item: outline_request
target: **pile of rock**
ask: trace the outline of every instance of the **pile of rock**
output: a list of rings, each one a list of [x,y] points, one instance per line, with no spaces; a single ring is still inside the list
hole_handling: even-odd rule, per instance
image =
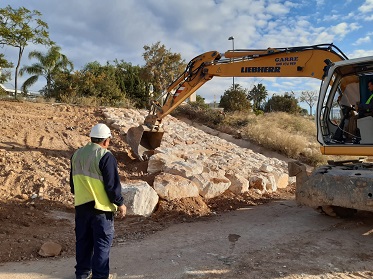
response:
[[[122,193],[125,198],[129,214],[148,216],[152,213],[158,202],[159,197],[166,200],[170,200],[200,196],[208,199],[216,197],[228,190],[239,195],[252,189],[258,193],[275,192],[279,188],[287,187],[289,180],[286,162],[275,158],[270,158],[249,149],[242,148],[216,136],[210,135],[171,116],[167,116],[163,121],[165,131],[161,146],[157,148],[155,154],[150,157],[147,172],[159,174],[155,177],[153,188],[145,182],[128,182],[122,183]],[[148,111],[125,109],[105,108],[104,113],[109,125],[124,134],[131,128],[142,124]]]

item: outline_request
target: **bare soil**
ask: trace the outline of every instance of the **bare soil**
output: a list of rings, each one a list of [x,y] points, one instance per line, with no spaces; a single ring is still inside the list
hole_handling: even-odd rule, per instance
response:
[[[1,132],[0,137],[0,241],[2,248],[0,252],[0,262],[22,261],[39,258],[38,252],[42,244],[48,240],[61,244],[63,248],[62,256],[72,256],[74,252],[74,221],[69,213],[73,213],[73,197],[70,192],[69,181],[70,158],[75,150],[88,142],[88,135],[91,128],[96,122],[105,122],[100,109],[59,104],[0,101]],[[201,198],[193,198],[170,202],[161,200],[156,211],[150,218],[128,217],[124,220],[116,223],[118,239],[139,239],[167,227],[171,224],[208,216],[213,212],[229,211],[247,205],[261,204],[270,200],[281,198],[281,193],[264,196],[248,193],[239,197],[228,192],[223,196],[206,202]],[[147,162],[140,162],[133,159],[123,136],[113,129],[114,136],[110,149],[118,160],[119,172],[122,180],[146,180],[151,186],[155,176],[146,174]]]
[[[197,198],[168,202],[161,200],[154,214],[147,218],[129,216],[123,220],[115,220],[116,236],[113,251],[113,266],[117,267],[121,278],[321,278],[373,278],[373,240],[373,214],[362,213],[352,220],[337,220],[316,214],[312,209],[301,209],[294,204],[294,187],[289,187],[278,192],[262,196],[250,191],[244,195],[238,196],[228,192],[218,198],[207,200]],[[100,109],[59,104],[0,101],[0,244],[0,278],[68,278],[63,275],[73,276],[74,235],[73,198],[69,188],[70,158],[75,150],[87,143],[90,128],[96,123],[105,121]],[[151,186],[155,177],[146,173],[147,163],[134,160],[130,154],[129,148],[123,136],[113,129],[114,137],[111,148],[118,161],[121,180],[146,180]],[[56,264],[48,263],[37,254],[41,245],[49,239],[62,245],[62,255],[52,259]],[[42,274],[29,273],[33,268]],[[37,261],[39,265],[28,264]]]

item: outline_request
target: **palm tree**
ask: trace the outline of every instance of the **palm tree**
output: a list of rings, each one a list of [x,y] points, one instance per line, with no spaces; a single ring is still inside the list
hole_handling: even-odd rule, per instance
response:
[[[64,71],[71,72],[73,69],[73,65],[64,54],[61,53],[61,48],[57,46],[52,46],[45,55],[38,51],[33,51],[28,54],[29,59],[35,58],[39,61],[29,66],[23,66],[19,73],[21,77],[25,73],[32,75],[22,84],[22,89],[25,93],[28,88],[36,82],[40,76],[44,76],[47,82],[46,89],[46,93],[48,96],[51,92],[51,87],[53,79],[53,75],[59,72]]]
[[[256,112],[256,110],[261,110],[262,108],[262,103],[265,99],[267,97],[268,93],[264,85],[259,83],[256,87],[256,85],[249,91],[247,96],[248,100],[253,101],[253,108]]]

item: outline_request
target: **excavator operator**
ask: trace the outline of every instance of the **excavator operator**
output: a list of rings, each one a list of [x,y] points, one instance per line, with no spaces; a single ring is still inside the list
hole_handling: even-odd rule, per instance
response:
[[[373,96],[373,79],[372,79],[368,81],[368,89],[371,94],[365,103],[358,106],[359,118],[360,118],[368,116],[373,116],[373,100],[372,102]]]
[[[358,119],[369,116],[373,116],[373,79],[372,79],[368,81],[368,89],[370,93],[370,95],[364,104],[358,104],[356,107],[358,114],[350,116],[348,124],[347,142],[352,142],[358,140],[360,137],[360,132],[358,128],[357,127],[357,119]]]

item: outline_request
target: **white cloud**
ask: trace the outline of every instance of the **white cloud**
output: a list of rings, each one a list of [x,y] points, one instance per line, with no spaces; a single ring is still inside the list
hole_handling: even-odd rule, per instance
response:
[[[286,47],[336,42],[343,51],[359,56],[364,53],[370,53],[369,44],[364,51],[364,44],[369,36],[370,25],[363,20],[358,20],[359,24],[355,23],[356,15],[365,14],[363,19],[370,19],[367,13],[373,11],[373,0],[367,1],[359,7],[354,6],[354,1],[348,0],[341,5],[323,0],[213,0],[190,0],[186,1],[170,0],[113,0],[109,2],[100,0],[26,0],[2,0],[2,5],[21,6],[38,10],[43,14],[43,19],[49,24],[51,38],[62,48],[62,52],[75,63],[75,68],[79,69],[89,62],[96,61],[103,63],[116,59],[139,65],[144,63],[142,56],[144,45],[150,45],[159,41],[173,52],[180,53],[187,62],[195,56],[211,50],[223,52],[232,48],[232,42],[227,40],[230,35],[235,37],[235,48],[246,49],[276,47]],[[254,78],[236,78],[246,89],[262,81],[269,91],[281,94],[286,91],[310,90],[305,86],[314,86],[303,79],[300,83],[295,80],[267,78],[261,80]],[[215,78],[196,92],[209,100],[227,90],[232,82],[232,78]],[[32,45],[26,49],[22,64],[31,64],[27,57],[27,52],[34,49]],[[3,47],[0,51],[15,57],[14,52]],[[333,6],[333,13],[327,8]]]
[[[357,9],[361,12],[364,13],[368,13],[372,11],[373,11],[373,0],[365,0],[365,2]]]
[[[373,21],[373,15],[369,15],[371,16],[364,16],[363,20],[365,21],[369,21],[367,22],[372,21]]]
[[[286,6],[280,3],[269,3],[269,4],[266,9],[269,13],[276,15],[283,15],[288,13],[289,12],[289,8]]]
[[[343,22],[329,28],[330,31],[334,34],[340,38],[342,38],[346,36],[349,33],[360,28],[358,24],[354,23],[349,24],[345,22]]]
[[[355,50],[347,56],[349,56],[349,58],[356,58],[368,56],[373,56],[373,50],[368,50],[358,49],[356,50]]]
[[[362,38],[360,38],[354,43],[352,44],[355,45],[359,45],[369,43],[371,42],[371,40],[370,36],[366,36]]]

